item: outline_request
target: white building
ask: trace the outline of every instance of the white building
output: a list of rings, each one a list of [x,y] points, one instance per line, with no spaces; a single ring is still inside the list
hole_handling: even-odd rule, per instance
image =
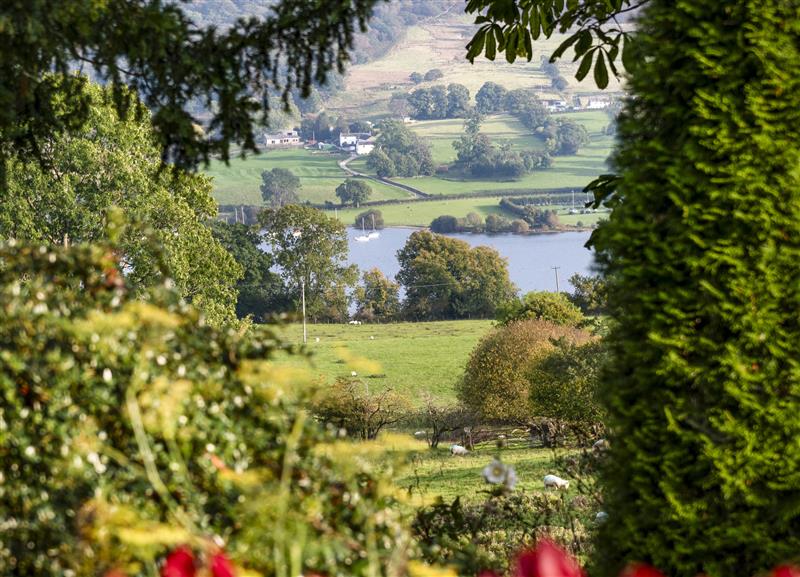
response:
[[[267,147],[298,146],[301,144],[300,138],[298,132],[294,130],[289,131],[273,134],[266,134],[264,138]]]
[[[373,151],[375,147],[375,143],[371,141],[359,140],[356,144],[355,149],[355,153],[360,156],[363,155],[367,155]]]

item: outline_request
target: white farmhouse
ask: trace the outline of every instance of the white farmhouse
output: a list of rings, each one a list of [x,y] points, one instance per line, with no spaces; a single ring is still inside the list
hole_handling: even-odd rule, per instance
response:
[[[274,134],[266,134],[264,137],[266,146],[269,147],[298,146],[301,144],[300,138],[298,132],[294,130],[286,131]]]
[[[339,134],[339,147],[346,149],[357,146],[358,141],[360,135],[356,134]]]
[[[358,140],[355,147],[355,152],[358,156],[367,155],[373,151],[375,147],[375,143],[371,141],[362,140]]]

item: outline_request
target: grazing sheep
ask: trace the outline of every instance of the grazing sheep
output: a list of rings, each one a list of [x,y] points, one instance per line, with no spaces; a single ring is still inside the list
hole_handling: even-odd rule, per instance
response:
[[[414,437],[417,438],[425,438],[427,435],[428,434],[424,431],[417,431],[414,433]]]
[[[608,515],[609,514],[604,511],[599,511],[596,515],[595,520],[597,523],[601,523],[606,521],[608,519]]]
[[[569,489],[569,481],[561,478],[555,475],[546,475],[543,479],[545,489],[546,488],[555,488],[559,490]]]
[[[609,444],[607,440],[605,439],[599,439],[599,440],[595,442],[592,446],[593,450],[599,452],[605,451],[609,448]]]
[[[454,444],[455,445],[451,445],[450,450],[451,454],[455,456],[464,456],[468,454],[469,452],[466,448],[460,445]]]

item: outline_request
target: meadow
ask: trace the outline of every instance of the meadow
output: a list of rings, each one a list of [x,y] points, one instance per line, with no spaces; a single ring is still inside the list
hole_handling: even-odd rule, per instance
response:
[[[390,388],[417,404],[422,402],[422,393],[428,393],[443,400],[455,400],[455,385],[462,375],[468,356],[481,337],[491,329],[493,320],[464,320],[435,322],[350,325],[320,324],[308,326],[308,351],[312,354],[310,371],[325,382],[331,382],[339,377],[349,377],[354,369],[371,391]],[[282,331],[289,342],[300,343],[302,339],[302,325],[292,324]],[[380,365],[364,374],[361,359],[373,361]],[[281,362],[303,367],[304,362],[291,357]]]
[[[348,177],[347,173],[338,166],[338,162],[347,156],[342,154],[293,148],[289,149],[272,150],[244,158],[231,159],[229,166],[217,160],[204,172],[213,178],[213,196],[219,204],[262,205],[263,201],[259,188],[261,183],[261,172],[275,168],[283,168],[291,170],[301,180],[300,200],[314,203],[335,202],[339,201],[335,194],[335,188]],[[388,200],[408,197],[408,193],[396,188],[370,180],[373,200]]]

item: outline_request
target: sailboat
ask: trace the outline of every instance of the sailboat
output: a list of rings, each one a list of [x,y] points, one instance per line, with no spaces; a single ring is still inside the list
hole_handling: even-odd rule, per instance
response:
[[[371,239],[376,239],[380,237],[380,233],[375,230],[375,227],[374,214],[371,214],[372,220],[372,231],[368,234],[368,238]],[[363,224],[363,217],[362,219],[362,226]]]
[[[362,217],[362,235],[356,236],[355,239],[358,242],[367,242],[370,240],[370,236],[366,234],[365,228],[364,225],[364,220]]]

